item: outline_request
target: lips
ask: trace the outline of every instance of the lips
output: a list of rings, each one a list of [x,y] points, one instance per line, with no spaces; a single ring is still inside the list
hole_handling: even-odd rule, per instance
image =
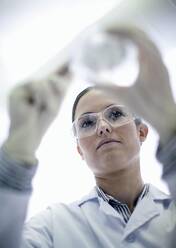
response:
[[[114,143],[114,142],[118,143],[122,143],[118,140],[114,139],[107,138],[109,139],[105,139],[99,142],[96,148],[96,150],[97,150],[104,145],[110,143]]]

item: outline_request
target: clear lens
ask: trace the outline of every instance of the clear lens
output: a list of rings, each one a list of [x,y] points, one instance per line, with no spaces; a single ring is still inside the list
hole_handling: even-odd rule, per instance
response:
[[[90,136],[91,135],[95,132],[96,128],[97,121],[98,115],[96,114],[85,114],[87,115],[82,116],[74,122],[73,126],[74,128],[74,132],[75,136],[80,137]]]
[[[105,108],[104,115],[105,119],[113,126],[115,127],[120,126],[130,121],[128,120],[131,120],[132,116],[132,115],[128,110],[127,108],[123,106],[119,106],[115,105],[116,106],[112,106],[106,109]]]

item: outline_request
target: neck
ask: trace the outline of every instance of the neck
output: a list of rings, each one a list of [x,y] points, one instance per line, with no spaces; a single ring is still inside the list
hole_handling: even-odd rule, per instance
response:
[[[117,172],[118,173],[112,173],[112,175],[100,176],[95,176],[96,184],[107,194],[112,196],[116,199],[123,203],[127,204],[132,213],[135,206],[136,200],[142,191],[144,186],[144,184],[142,180],[140,171],[138,166],[138,168],[125,169]]]

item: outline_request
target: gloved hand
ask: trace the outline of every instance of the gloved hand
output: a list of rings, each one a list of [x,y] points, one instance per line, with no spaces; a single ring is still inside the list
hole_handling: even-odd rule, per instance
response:
[[[54,119],[56,117],[63,98],[67,89],[70,84],[69,79],[58,75],[57,76],[51,77],[46,80],[38,81],[37,82],[33,81],[16,87],[11,93],[9,99],[9,108],[10,126],[9,135],[3,146],[3,148],[11,158],[19,161],[28,163],[29,165],[36,163],[35,153],[46,131]]]
[[[171,89],[169,75],[159,50],[152,40],[148,37],[146,33],[139,29],[135,27],[119,27],[114,23],[103,28],[106,32],[114,34],[123,39],[131,40],[137,47],[139,53],[138,57],[139,61],[139,74],[135,84],[130,87],[120,87],[113,85],[108,86],[103,86],[112,96],[123,101],[123,103],[130,107],[130,109],[143,118],[151,123],[152,125],[159,133],[161,142],[166,142],[170,137],[169,137],[176,128],[176,104],[175,104]]]

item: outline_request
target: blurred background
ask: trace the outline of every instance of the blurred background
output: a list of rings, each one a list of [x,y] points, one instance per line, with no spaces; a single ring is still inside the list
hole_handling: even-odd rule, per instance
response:
[[[176,36],[175,28],[176,18],[176,1],[160,0],[88,0],[56,0],[32,0],[28,1],[16,0],[12,1],[8,0],[0,0],[0,32],[1,36],[0,45],[0,77],[1,81],[0,96],[0,142],[2,143],[8,133],[7,97],[11,88],[32,76],[34,77],[39,75],[45,78],[51,72],[56,70],[60,62],[62,49],[66,47],[79,33],[91,24],[98,22],[103,23],[108,21],[129,22],[142,27],[152,38],[158,45],[162,53],[165,62],[169,70],[174,97],[176,97],[176,77],[175,73],[176,65],[176,48],[175,44]],[[63,103],[59,114],[44,138],[38,152],[38,157],[40,161],[40,165],[33,182],[34,186],[34,191],[31,199],[28,213],[28,217],[47,207],[50,204],[58,201],[67,203],[75,200],[88,193],[94,185],[94,178],[84,162],[82,161],[77,152],[74,139],[71,133],[71,111],[73,102],[76,95],[89,84],[82,80],[75,80],[70,87]],[[142,148],[141,155],[141,162],[142,174],[145,182],[149,182],[155,185],[167,193],[168,191],[167,187],[160,178],[161,174],[161,169],[160,165],[155,158],[155,152],[158,141],[158,137],[155,131],[150,127],[149,137]]]

